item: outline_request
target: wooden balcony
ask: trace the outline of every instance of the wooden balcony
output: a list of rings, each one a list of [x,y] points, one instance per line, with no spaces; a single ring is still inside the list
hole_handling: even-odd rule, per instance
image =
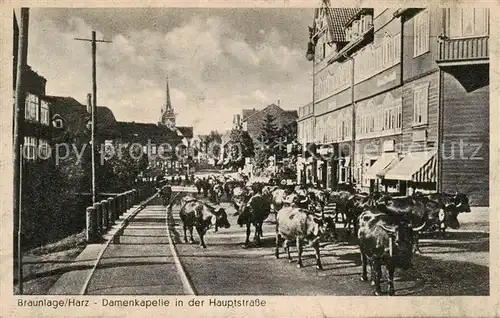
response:
[[[488,63],[489,55],[489,51],[488,44],[489,36],[476,36],[478,37],[459,38],[455,39],[443,38],[439,39],[438,44],[438,48],[437,63],[441,65],[452,65],[469,64]]]

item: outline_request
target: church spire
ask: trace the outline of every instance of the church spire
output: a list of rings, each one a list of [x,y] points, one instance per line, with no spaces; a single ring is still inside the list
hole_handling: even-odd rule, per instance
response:
[[[171,105],[169,89],[168,74],[166,77],[166,99],[165,110],[167,111],[172,110],[172,105]]]
[[[169,89],[168,74],[166,77],[166,92],[165,103],[163,107],[162,106],[160,124],[165,125],[170,128],[176,127],[175,126],[175,119],[176,115],[171,104],[170,94]]]

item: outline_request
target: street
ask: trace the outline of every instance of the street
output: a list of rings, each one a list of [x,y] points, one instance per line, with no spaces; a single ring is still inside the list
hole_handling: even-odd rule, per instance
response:
[[[221,203],[227,212],[231,225],[230,229],[220,229],[217,234],[211,227],[206,236],[207,249],[198,247],[198,238],[195,230],[194,236],[196,244],[184,244],[182,226],[178,216],[179,206],[174,206],[168,221],[173,241],[187,281],[183,280],[169,246],[166,224],[166,209],[156,200],[136,216],[125,229],[122,235],[106,249],[99,264],[89,283],[87,295],[100,295],[134,294],[141,295],[181,295],[190,290],[197,295],[318,295],[363,296],[373,295],[373,289],[370,284],[359,280],[361,271],[358,248],[354,239],[344,239],[343,226],[339,224],[341,238],[339,242],[322,242],[321,253],[324,270],[316,271],[313,248],[305,247],[304,252],[304,268],[299,269],[283,257],[277,260],[274,256],[275,236],[274,215],[270,216],[264,225],[262,247],[251,246],[244,249],[245,229],[237,226],[234,210],[228,203]],[[450,231],[444,239],[435,239],[424,233],[421,243],[422,255],[415,255],[413,268],[406,271],[396,271],[395,280],[396,295],[402,296],[449,295],[489,295],[488,249],[489,245],[487,229],[475,230],[463,225],[464,230]],[[296,258],[296,249],[292,246],[292,258]]]

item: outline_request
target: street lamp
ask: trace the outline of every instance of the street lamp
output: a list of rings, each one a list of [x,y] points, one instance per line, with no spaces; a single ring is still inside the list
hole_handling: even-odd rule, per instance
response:
[[[312,79],[312,85],[313,87],[312,94],[313,124],[314,129],[313,130],[314,132],[316,125],[316,118],[314,114],[315,102],[315,46],[313,32],[314,34],[314,29],[313,27],[309,27],[309,41],[308,43],[306,55],[306,59],[313,62],[312,73],[313,78]],[[315,177],[316,173],[313,173],[313,179],[315,179]],[[312,170],[316,170],[314,165]],[[314,137],[313,140],[314,142]]]
[[[312,42],[312,38],[311,38],[308,43],[308,46],[306,54],[306,59],[309,61],[313,61],[314,59],[314,44]],[[314,68],[314,63],[313,66]]]

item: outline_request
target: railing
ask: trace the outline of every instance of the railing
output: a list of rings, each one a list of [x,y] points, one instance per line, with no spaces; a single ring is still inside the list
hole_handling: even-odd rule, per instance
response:
[[[489,36],[481,36],[479,37],[462,38],[452,39],[446,38],[438,40],[438,55],[437,62],[456,61],[466,60],[489,59],[489,52],[488,45]]]
[[[90,244],[100,242],[102,237],[109,231],[114,224],[128,209],[132,208],[134,204],[142,200],[146,197],[152,194],[154,187],[144,187],[146,188],[134,189],[124,192],[95,203],[91,206],[86,208],[86,241]]]

